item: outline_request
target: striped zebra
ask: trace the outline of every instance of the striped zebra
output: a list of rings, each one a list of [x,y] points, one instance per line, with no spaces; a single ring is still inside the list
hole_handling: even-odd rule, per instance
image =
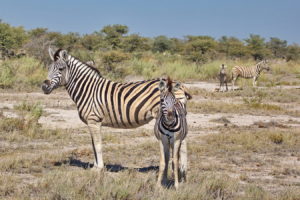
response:
[[[227,65],[226,67],[223,63],[220,67],[220,70],[218,75],[220,82],[220,84],[219,91],[224,91],[224,84],[226,87],[226,91],[228,91],[227,80],[228,82],[228,77],[226,72],[227,70],[226,71]],[[223,90],[222,89],[223,87]]]
[[[177,83],[173,88],[172,82],[168,77],[167,82],[161,79],[159,84],[159,88],[161,92],[160,99],[160,109],[158,117],[155,124],[154,131],[155,135],[160,142],[160,162],[158,180],[157,185],[166,184],[167,179],[168,165],[170,154],[170,147],[172,150],[173,163],[173,167],[175,182],[175,188],[178,189],[179,181],[182,177],[186,182],[187,156],[187,150],[185,138],[187,134],[187,128],[186,113],[187,115],[185,104],[181,102],[175,97],[174,92],[180,89],[180,83]]]
[[[135,128],[144,125],[157,116],[159,107],[159,98],[160,92],[158,88],[159,79],[127,83],[120,83],[109,80],[102,77],[97,69],[79,60],[68,54],[66,50],[59,49],[55,52],[49,47],[49,54],[53,62],[48,66],[48,78],[42,85],[42,89],[45,94],[50,94],[56,88],[64,85],[71,98],[76,104],[80,119],[87,125],[90,132],[95,159],[94,167],[102,169],[104,166],[102,155],[102,145],[101,126],[105,126],[119,128]],[[183,86],[177,91],[176,96],[180,101],[184,102],[191,97],[186,88]]]
[[[268,62],[267,60],[263,60],[255,65],[255,66],[248,67],[242,66],[236,66],[232,68],[232,91],[234,88],[234,84],[238,77],[246,78],[249,79],[249,78],[253,78],[253,86],[254,88],[257,84],[257,80],[259,77],[260,73],[264,70],[270,71],[270,67],[268,66]]]

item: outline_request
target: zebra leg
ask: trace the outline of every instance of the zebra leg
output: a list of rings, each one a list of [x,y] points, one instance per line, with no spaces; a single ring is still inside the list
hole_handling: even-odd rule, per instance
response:
[[[187,176],[186,178],[187,170],[187,146],[186,139],[184,139],[181,143],[179,155],[180,161],[179,178],[179,179],[183,179],[184,182],[187,182]]]
[[[180,142],[181,142],[180,139],[179,140],[175,140],[174,145],[173,155],[174,171],[174,184],[176,189],[178,189],[179,185],[179,178],[178,174],[179,168],[179,158]]]
[[[225,83],[226,87],[226,91],[227,93],[228,89],[227,81]]]
[[[235,80],[236,82],[236,77],[233,77],[232,82],[232,90],[234,90]]]
[[[253,79],[253,87],[256,87],[257,85],[257,79],[256,75]]]
[[[157,183],[158,187],[159,186],[166,184],[167,180],[168,160],[169,162],[169,147],[168,142],[167,142],[165,137],[163,135],[160,140],[160,158],[159,173]]]
[[[104,167],[102,152],[102,141],[101,128],[101,124],[88,123],[88,127],[91,137],[92,143],[95,159],[94,168],[103,169]]]

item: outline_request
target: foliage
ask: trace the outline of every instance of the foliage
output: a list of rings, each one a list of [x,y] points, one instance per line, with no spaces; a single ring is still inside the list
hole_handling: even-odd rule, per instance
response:
[[[123,49],[127,52],[142,51],[149,50],[150,48],[149,42],[147,38],[142,37],[136,34],[131,34],[131,35],[124,37],[124,39],[122,45]]]
[[[188,59],[197,63],[197,64],[201,64],[205,63],[215,55],[215,49],[217,45],[216,41],[212,38],[208,36],[187,36],[188,40],[186,45],[185,48],[185,55],[186,53]]]
[[[268,48],[272,53],[275,58],[284,58],[286,55],[287,42],[286,40],[282,40],[278,38],[271,37],[269,42],[266,43],[268,44],[266,44]]]
[[[297,44],[293,44],[295,45],[291,45],[287,47],[287,53],[286,60],[288,61],[295,60],[299,60],[300,58],[300,46]]]
[[[229,37],[223,36],[219,41],[219,51],[220,53],[224,53],[227,58],[241,58],[246,57],[246,56],[248,53],[248,51],[246,47],[243,42],[238,39],[234,37]]]
[[[23,57],[19,59],[17,59],[7,60],[0,63],[0,86],[3,88],[8,88],[25,89],[29,90],[33,88],[34,87],[39,87],[43,80],[47,77],[47,73],[45,68],[43,68],[41,64],[36,59],[28,57]]]
[[[247,44],[248,49],[249,48],[250,53],[256,61],[257,60],[261,60],[265,58],[266,57],[268,53],[264,42],[265,39],[258,35],[252,34],[249,35],[251,36],[247,39],[245,39],[245,40]]]
[[[127,26],[118,24],[114,24],[116,25],[109,25],[102,28],[101,33],[103,33],[106,41],[108,42],[108,45],[110,45],[112,49],[116,49],[116,48],[120,47],[121,43],[122,36],[128,33],[129,30]]]
[[[23,27],[13,27],[8,24],[4,23],[0,21],[0,47],[1,57],[3,58],[8,57],[15,56],[17,50],[23,45],[27,38],[27,34]]]
[[[173,44],[172,40],[171,40],[165,36],[157,36],[159,37],[155,37],[154,40],[152,50],[154,52],[159,52],[161,53],[166,51],[170,51],[174,48],[174,44]]]

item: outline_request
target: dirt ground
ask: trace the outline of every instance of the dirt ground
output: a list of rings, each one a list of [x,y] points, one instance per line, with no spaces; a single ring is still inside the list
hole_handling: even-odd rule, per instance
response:
[[[221,111],[204,113],[198,112],[188,112],[187,118],[189,126],[189,133],[187,137],[189,144],[189,169],[191,174],[212,171],[217,174],[223,174],[237,180],[241,185],[254,184],[271,193],[277,194],[290,188],[300,190],[300,148],[289,148],[285,151],[280,151],[280,146],[269,149],[256,151],[248,151],[237,146],[235,151],[227,151],[228,145],[223,152],[217,150],[222,148],[222,138],[227,141],[226,134],[242,132],[249,132],[249,139],[254,134],[265,132],[295,133],[300,130],[300,119],[298,115],[286,113],[279,114],[270,112],[256,114],[235,112],[234,110],[225,113]],[[80,122],[75,105],[64,90],[60,89],[49,95],[45,95],[41,92],[25,93],[4,92],[0,94],[0,109],[5,117],[18,117],[18,114],[13,107],[23,102],[32,103],[38,102],[42,105],[44,112],[38,122],[46,129],[59,129],[66,130],[71,138],[66,137],[60,147],[50,141],[35,141],[30,145],[34,145],[38,152],[42,152],[45,145],[51,153],[61,152],[74,155],[82,163],[93,161],[92,152],[88,133],[84,123]],[[127,156],[123,156],[114,148],[127,148],[142,145],[147,149],[149,144],[157,144],[156,138],[152,134],[154,119],[150,123],[136,129],[130,130],[103,128],[104,138],[104,162],[108,165],[130,168],[141,168],[151,166],[158,166],[158,146],[152,147],[157,154],[146,157],[133,157],[140,154],[133,153],[131,160],[126,160]],[[210,102],[242,104],[241,98],[228,96],[215,99],[204,97],[200,94],[195,94],[192,101],[197,103]],[[18,149],[18,143],[1,139],[0,161],[5,163],[6,153],[15,145],[14,149]],[[204,89],[211,93],[218,86],[214,83],[199,82],[186,84],[188,88]],[[36,173],[22,173],[22,178],[23,184],[35,184],[39,179]],[[289,110],[300,110],[299,102],[282,103],[278,102],[268,102]],[[284,86],[272,89],[294,89],[299,87],[291,86]],[[70,163],[67,167],[79,170],[78,165]],[[212,144],[221,146],[208,146]],[[236,145],[232,141],[232,146]],[[57,163],[61,162],[58,158]]]

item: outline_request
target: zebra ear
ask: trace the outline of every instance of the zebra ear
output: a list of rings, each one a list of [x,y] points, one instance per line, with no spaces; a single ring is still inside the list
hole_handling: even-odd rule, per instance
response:
[[[68,54],[66,50],[62,50],[59,54],[61,55],[59,56],[65,60],[67,60],[68,56]]]
[[[181,83],[180,82],[176,82],[174,87],[173,88],[173,92],[175,92],[179,90],[181,86]]]
[[[158,86],[160,91],[161,91],[161,92],[165,90],[166,86],[166,82],[161,78]]]
[[[49,47],[48,50],[49,55],[52,61],[54,61],[54,53],[55,53],[51,47]]]

